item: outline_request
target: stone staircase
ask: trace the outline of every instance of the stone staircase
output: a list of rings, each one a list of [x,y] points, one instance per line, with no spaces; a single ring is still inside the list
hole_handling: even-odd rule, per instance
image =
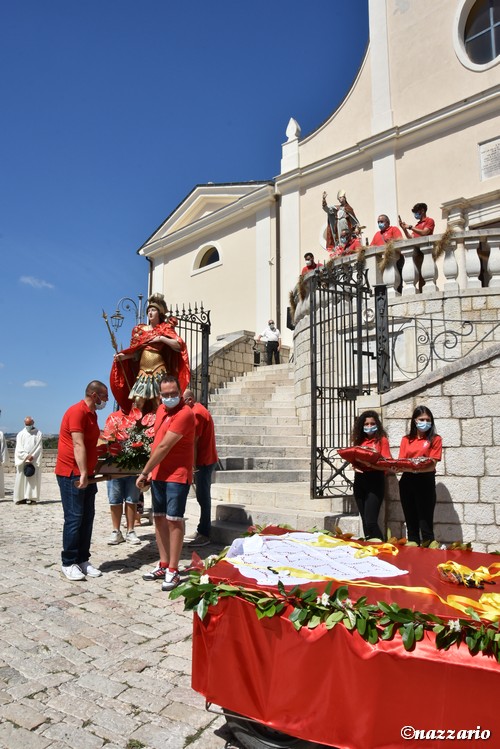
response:
[[[214,419],[221,468],[215,472],[212,487],[212,540],[226,545],[246,531],[249,525],[286,524],[298,529],[323,528],[331,529],[340,524],[343,530],[358,534],[360,530],[357,514],[353,515],[350,501],[343,498],[310,499],[310,438],[297,417],[294,402],[294,382],[292,365],[285,364],[263,367],[227,383],[212,395],[208,407]],[[191,517],[197,514],[191,497],[187,510]]]

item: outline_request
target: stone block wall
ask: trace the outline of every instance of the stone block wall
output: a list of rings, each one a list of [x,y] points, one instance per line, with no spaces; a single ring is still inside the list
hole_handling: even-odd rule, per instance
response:
[[[500,417],[500,293],[496,287],[464,290],[460,292],[443,292],[392,297],[389,301],[389,315],[431,320],[436,327],[446,320],[457,320],[457,331],[466,320],[474,324],[469,335],[461,336],[453,353],[454,361],[448,363],[438,358],[434,372],[425,370],[419,377],[402,383],[383,396],[376,393],[358,399],[356,406],[358,414],[365,408],[376,408],[380,411],[389,436],[393,455],[397,456],[401,437],[408,431],[410,414],[417,405],[426,404],[434,414],[438,431],[443,439],[443,459],[437,470],[437,505],[435,515],[436,536],[441,542],[470,541],[477,551],[500,551]],[[305,427],[311,422],[309,300],[309,285],[306,278],[306,294],[295,289],[294,346],[296,408]],[[387,481],[386,501],[383,508],[385,524],[396,535],[405,535],[404,519],[399,499],[397,478],[391,476]]]
[[[47,449],[43,451],[42,462],[42,472],[54,472],[57,455],[57,449]],[[8,462],[4,467],[4,473],[15,473],[14,458],[14,448],[9,448],[9,458]]]
[[[391,391],[381,397],[381,410],[393,454],[397,456],[401,437],[408,431],[410,416],[416,406],[425,404],[433,412],[437,430],[443,440],[443,459],[438,465],[436,474],[437,500],[435,515],[435,532],[438,539],[445,543],[456,541],[472,541],[475,551],[500,551],[500,427],[500,344],[495,344],[488,349],[474,354]],[[388,479],[385,513],[386,523],[396,535],[405,534],[396,478],[392,477]]]

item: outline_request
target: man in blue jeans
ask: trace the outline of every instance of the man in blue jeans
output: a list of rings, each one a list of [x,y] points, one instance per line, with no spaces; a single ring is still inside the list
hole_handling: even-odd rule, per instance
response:
[[[196,534],[191,537],[186,537],[185,543],[192,547],[207,546],[210,542],[211,518],[211,492],[212,474],[218,462],[214,424],[211,414],[202,404],[196,401],[192,390],[188,389],[184,394],[184,400],[194,413],[196,425],[194,455],[196,497],[200,508],[200,518]]]
[[[88,483],[93,475],[97,461],[97,443],[100,433],[96,411],[104,408],[108,400],[108,390],[105,384],[95,379],[87,385],[84,399],[70,407],[64,415],[61,424],[58,443],[58,453],[55,471],[59,485],[64,514],[62,564],[62,573],[71,581],[83,580],[87,577],[99,577],[103,573],[90,563],[90,548],[95,510],[96,483]]]

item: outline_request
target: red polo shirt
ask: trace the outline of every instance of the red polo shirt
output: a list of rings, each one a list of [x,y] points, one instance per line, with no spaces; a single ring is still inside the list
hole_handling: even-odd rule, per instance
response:
[[[442,455],[442,439],[439,435],[435,435],[431,443],[427,438],[421,438],[417,437],[410,440],[408,436],[404,436],[401,441],[399,453],[399,458],[405,458],[428,457],[440,462]]]
[[[394,241],[402,238],[402,233],[398,228],[393,226],[389,226],[384,232],[378,231],[375,234],[371,242],[371,246],[382,246],[390,241]]]
[[[435,221],[430,217],[426,217],[426,218],[415,224],[413,228],[416,228],[420,230],[430,229],[430,235],[434,234],[435,225]],[[416,238],[420,238],[422,236],[412,231],[412,235]]]
[[[155,435],[151,448],[152,454],[168,431],[183,435],[181,439],[174,445],[161,462],[151,472],[153,480],[181,483],[193,483],[193,468],[195,425],[195,417],[190,407],[182,400],[178,407],[169,411],[161,404],[156,413],[156,418],[154,427]]]
[[[100,435],[100,431],[97,420],[97,414],[89,408],[84,399],[70,407],[63,416],[59,434],[57,460],[55,470],[56,475],[68,477],[72,475],[80,476],[80,470],[75,460],[73,438],[72,433],[82,433],[87,456],[87,471],[89,475],[93,475],[96,467],[98,455],[97,448],[97,442]]]
[[[195,416],[197,445],[196,466],[202,466],[211,465],[217,463],[218,457],[216,448],[215,431],[212,417],[208,410],[200,403],[196,402],[193,405],[192,410]]]

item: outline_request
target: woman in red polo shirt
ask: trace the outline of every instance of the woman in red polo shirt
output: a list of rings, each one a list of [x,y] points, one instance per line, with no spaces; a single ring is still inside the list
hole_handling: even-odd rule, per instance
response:
[[[383,470],[369,463],[360,461],[354,465],[355,474],[353,491],[355,499],[362,520],[364,537],[367,539],[375,538],[383,540],[383,535],[378,522],[378,515],[384,498],[385,478]],[[351,436],[351,445],[356,446],[361,446],[377,452],[386,458],[392,458],[387,437],[377,412],[373,410],[367,410],[360,414],[355,421]]]
[[[436,463],[442,459],[442,439],[436,432],[433,414],[426,406],[419,406],[414,411],[411,418],[411,426],[408,434],[401,439],[399,458],[413,458],[424,457],[433,459],[433,463],[430,467],[413,472],[404,472],[399,482],[400,498],[405,518],[408,541],[414,542],[419,545],[424,542],[430,542],[434,541],[433,520],[436,501],[435,470]]]

